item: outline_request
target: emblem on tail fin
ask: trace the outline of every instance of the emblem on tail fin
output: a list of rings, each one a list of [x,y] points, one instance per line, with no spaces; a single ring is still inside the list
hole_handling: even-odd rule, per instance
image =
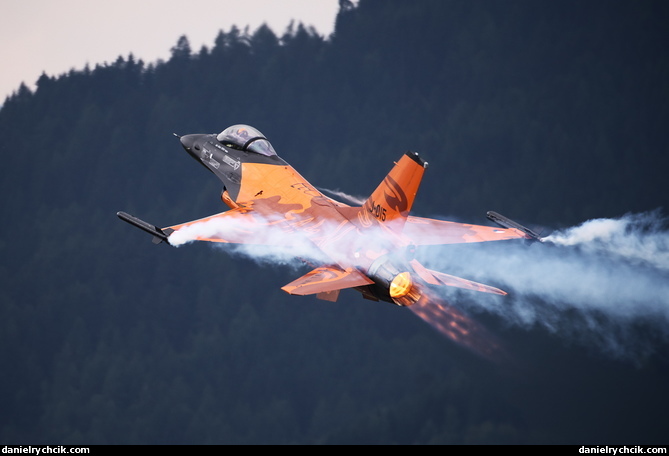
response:
[[[385,200],[389,207],[397,211],[405,218],[408,214],[408,202],[406,194],[393,178],[388,175],[385,179],[387,185],[392,193],[384,192]]]

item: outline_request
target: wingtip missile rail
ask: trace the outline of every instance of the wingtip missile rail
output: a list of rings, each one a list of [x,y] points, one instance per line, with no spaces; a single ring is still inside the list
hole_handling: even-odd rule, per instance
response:
[[[166,229],[164,230],[156,226],[144,221],[125,212],[120,211],[116,213],[120,219],[154,236],[153,243],[158,244],[167,240],[172,231],[171,229]]]

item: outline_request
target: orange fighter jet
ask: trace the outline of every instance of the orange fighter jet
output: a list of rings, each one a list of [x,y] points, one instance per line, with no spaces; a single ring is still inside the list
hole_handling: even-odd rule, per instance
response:
[[[497,288],[428,269],[412,256],[416,246],[495,241],[518,239],[541,240],[536,233],[494,212],[489,212],[488,217],[503,228],[466,224],[409,216],[412,206],[427,164],[416,152],[406,152],[367,200],[361,206],[353,206],[334,200],[319,191],[278,155],[266,137],[259,130],[247,125],[233,125],[219,134],[192,134],[179,137],[185,150],[220,179],[224,186],[221,198],[231,209],[202,219],[163,228],[159,228],[123,212],[116,214],[122,219],[153,235],[155,244],[164,241],[176,246],[194,240],[222,243],[249,244],[289,247],[295,256],[314,266],[313,270],[282,287],[287,293],[297,295],[312,295],[328,301],[336,301],[341,290],[351,288],[361,292],[364,298],[389,302],[401,306],[411,306],[429,294],[430,288],[447,286],[503,295],[507,293]]]

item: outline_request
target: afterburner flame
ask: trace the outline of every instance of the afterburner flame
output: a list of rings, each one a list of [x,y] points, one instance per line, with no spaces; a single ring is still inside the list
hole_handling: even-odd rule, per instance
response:
[[[503,348],[493,335],[483,326],[462,313],[457,309],[434,297],[424,294],[415,304],[410,307],[418,316],[429,324],[441,334],[459,344],[488,359],[501,361],[506,358]]]
[[[413,283],[409,272],[404,272],[397,275],[390,284],[389,293],[392,298],[398,298],[406,296],[411,290]]]
[[[421,294],[418,289],[414,285],[410,272],[402,272],[404,273],[397,274],[391,282],[389,288],[389,295],[397,305],[404,306],[410,306],[417,302],[421,298]]]

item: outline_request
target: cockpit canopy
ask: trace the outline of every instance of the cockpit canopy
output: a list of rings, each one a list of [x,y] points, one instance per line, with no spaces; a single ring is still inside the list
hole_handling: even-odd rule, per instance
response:
[[[267,156],[273,156],[277,155],[271,144],[263,134],[255,128],[248,125],[239,124],[228,127],[217,136],[217,140],[227,147],[256,153]]]

